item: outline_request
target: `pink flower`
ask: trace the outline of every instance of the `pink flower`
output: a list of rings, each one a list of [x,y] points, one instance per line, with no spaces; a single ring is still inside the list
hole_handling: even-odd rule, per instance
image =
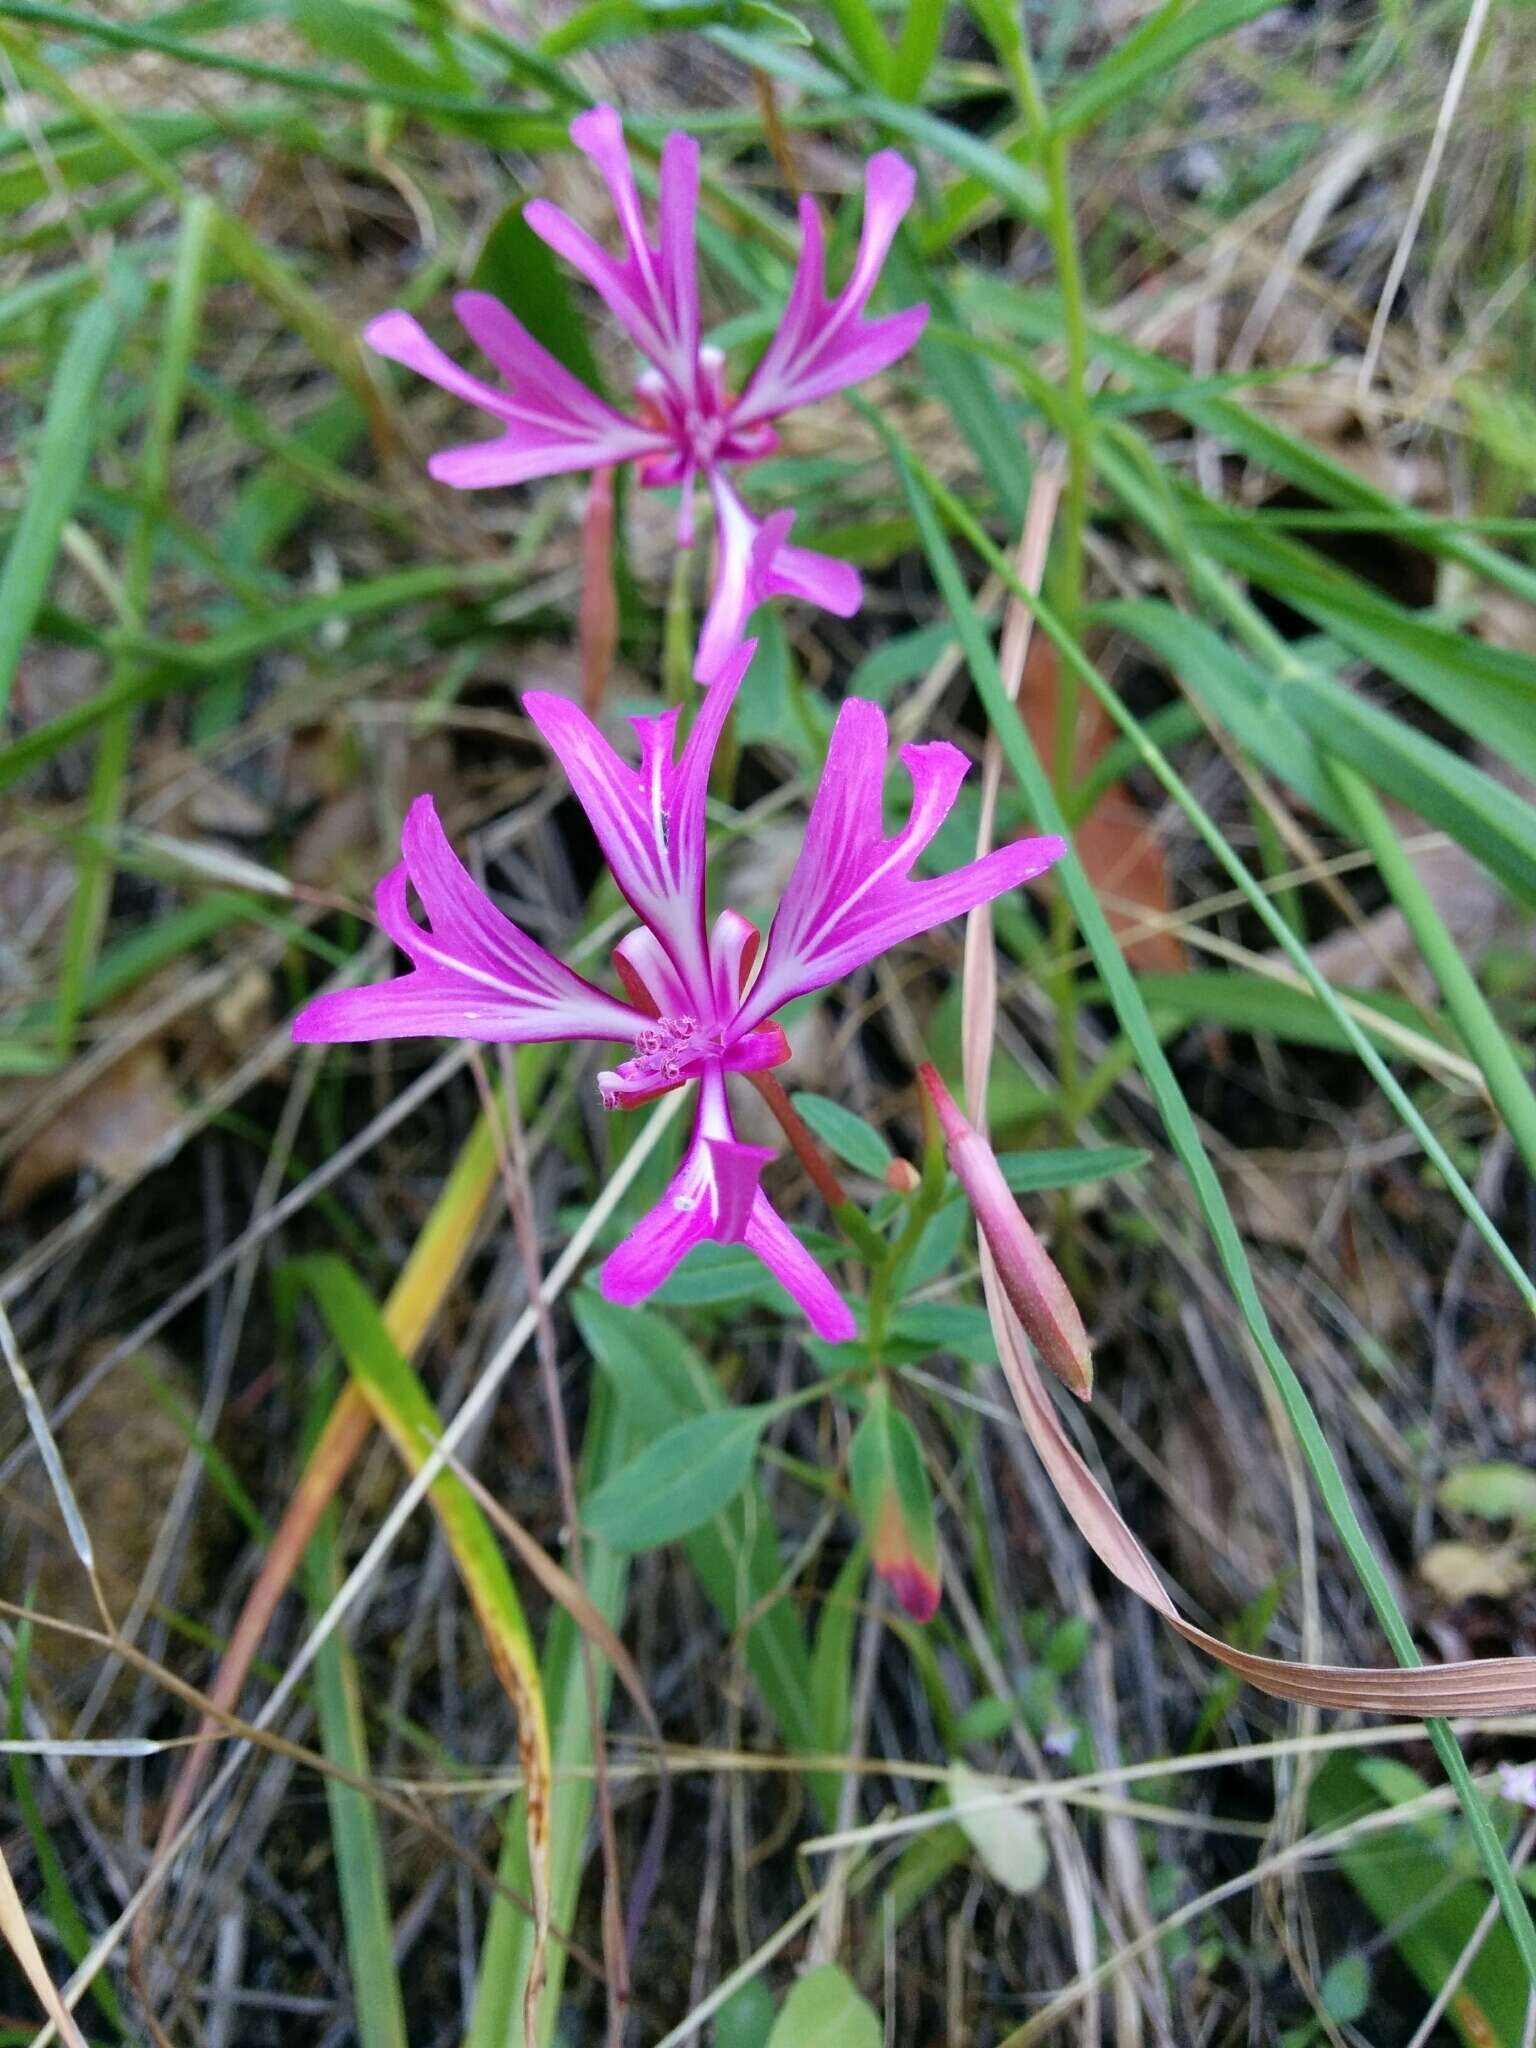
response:
[[[757,929],[730,909],[707,921],[705,807],[712,754],[754,646],[740,645],[705,698],[679,756],[675,747],[679,710],[634,719],[640,763],[625,763],[582,710],[560,696],[529,691],[522,703],[565,770],[623,893],[641,921],[614,951],[627,1002],[602,991],[545,951],[495,908],[452,853],[428,796],[415,801],[403,826],[402,861],[377,887],[378,918],[412,965],[394,981],[321,995],[294,1019],[297,1042],[352,1042],[394,1037],[451,1036],[489,1042],[606,1040],[631,1046],[630,1056],[598,1079],[605,1108],[632,1106],[692,1080],[699,1084],[695,1129],[681,1165],[661,1199],[603,1265],[601,1283],[609,1300],[633,1305],[658,1288],[689,1249],[705,1241],[746,1243],[803,1309],[817,1334],[833,1342],[853,1336],[853,1318],[823,1271],[770,1205],[758,1182],[771,1152],[737,1140],[724,1076],[783,1064],[790,1052],[773,1014],[793,998],[824,986],[895,946],[1039,875],[1065,850],[1057,838],[1022,839],[947,874],[915,880],[910,872],[951,809],[968,764],[962,752],[943,742],[901,748],[913,795],[906,824],[887,836],[881,796],[888,756],[885,718],[877,705],[852,698],[841,706],[801,849],[760,954]],[[427,925],[407,910],[407,883],[415,884]]]
[[[638,416],[624,414],[600,399],[544,349],[497,299],[480,292],[461,292],[453,302],[460,322],[505,382],[492,386],[460,369],[404,310],[385,312],[365,329],[369,344],[503,422],[496,439],[434,454],[427,466],[437,481],[462,489],[514,484],[544,476],[637,460],[644,485],[681,487],[680,544],[692,543],[694,484],[704,481],[714,504],[716,543],[713,589],[695,661],[698,681],[712,682],[737,644],[751,609],[772,594],[791,594],[843,617],[858,610],[862,584],[852,566],[787,542],[794,515],[785,511],[759,523],[739,497],[726,471],[772,452],[776,418],[875,374],[911,348],[928,317],[925,305],[873,320],[862,317],[897,228],[911,203],[915,174],[898,154],[885,150],[867,163],[865,212],[859,249],[845,288],[828,302],[820,218],[812,198],[800,200],[802,246],[789,300],[767,348],[738,397],[727,391],[721,351],[701,342],[695,242],[699,179],[699,145],[682,133],[669,134],[661,154],[656,243],[651,243],[616,110],[600,105],[572,122],[571,139],[598,167],[609,189],[625,243],[624,257],[612,257],[562,211],[543,199],[526,206],[526,223],[595,287],[649,365],[637,383]]]

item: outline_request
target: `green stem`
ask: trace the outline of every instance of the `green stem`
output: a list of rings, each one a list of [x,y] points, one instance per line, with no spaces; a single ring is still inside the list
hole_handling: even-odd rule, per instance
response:
[[[1355,830],[1370,852],[1381,876],[1410,929],[1468,1049],[1480,1069],[1490,1094],[1530,1172],[1536,1176],[1536,1097],[1516,1051],[1497,1020],[1413,864],[1405,852],[1377,793],[1354,768],[1327,754],[1324,763],[1347,808]]]

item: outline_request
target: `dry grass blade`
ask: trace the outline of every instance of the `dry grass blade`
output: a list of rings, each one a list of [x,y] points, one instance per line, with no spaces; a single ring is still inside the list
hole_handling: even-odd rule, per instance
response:
[[[664,1735],[637,1664],[621,1639],[576,1580],[538,1542],[468,1468],[450,1455],[446,1460],[447,1467],[469,1491],[488,1518],[505,1537],[527,1569],[551,1599],[566,1608],[581,1629],[611,1663],[654,1742],[659,1771],[666,1773],[666,1747]]]
[[[0,1344],[34,1442],[56,1500],[74,1552],[87,1572],[94,1571],[94,1555],[90,1537],[39,1397],[20,1354],[9,1318],[0,1306]]]
[[[1016,558],[1017,575],[1026,588],[1039,591],[1061,490],[1060,472],[1042,465],[1033,478],[1025,523]],[[962,1014],[996,1018],[996,975],[990,906],[983,904],[969,914],[963,960]],[[1009,695],[1016,701],[1020,691],[1032,633],[1033,616],[1023,604],[1011,598],[1005,614],[999,664]],[[977,842],[978,859],[991,848],[1002,772],[1002,749],[995,732],[989,731],[984,750]],[[966,1036],[962,1074],[970,1117],[985,1132],[986,1071],[990,1061],[990,1037],[983,1052],[980,1041]]]
[[[84,2039],[49,1975],[3,1853],[0,1851],[0,1930],[26,1977],[62,2038],[72,2048],[87,2048]]]

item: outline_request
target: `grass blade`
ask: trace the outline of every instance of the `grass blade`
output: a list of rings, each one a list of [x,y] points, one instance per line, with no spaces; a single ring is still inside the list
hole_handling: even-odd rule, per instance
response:
[[[109,264],[101,292],[77,317],[58,363],[45,409],[38,451],[25,501],[0,574],[0,715],[7,709],[19,660],[48,588],[63,530],[81,488],[94,445],[89,423],[102,421],[95,398],[123,334],[142,302],[144,283],[137,268],[122,262]]]
[[[360,2048],[408,2048],[404,2009],[394,1954],[383,1854],[374,1805],[353,1785],[327,1776],[326,1788]],[[326,1754],[356,1778],[368,1778],[369,1760],[355,1659],[339,1633],[330,1635],[315,1660],[315,1698],[321,1740]],[[312,1613],[322,1613],[341,1582],[336,1559],[337,1515],[331,1507],[309,1546],[306,1567]]]
[[[1075,856],[1069,853],[1057,872],[1165,1123],[1171,1143],[1186,1169],[1239,1309],[1284,1406],[1329,1514],[1394,1653],[1406,1668],[1420,1662],[1411,1632],[1359,1520],[1342,1473],[1301,1382],[1274,1336],[1237,1225],[1195,1123],[1103,912]],[[1050,783],[1005,688],[988,633],[974,611],[964,579],[936,515],[931,478],[919,478],[904,444],[879,422],[898,466],[942,594],[955,618],[978,691],[1040,828],[1063,834],[1066,829]],[[1455,1736],[1443,1719],[1429,1723],[1431,1739],[1454,1787],[1532,1984],[1536,1987],[1536,1930],[1501,1841],[1475,1788]],[[1137,728],[1046,607],[1014,578],[1005,559],[946,496],[946,510],[964,526],[1063,653],[1129,734]],[[1332,992],[1186,790],[1178,799],[1205,832],[1235,879],[1249,882],[1252,902],[1328,1002]],[[1444,1152],[1351,1020],[1337,1012],[1379,1084],[1388,1085],[1400,1114],[1407,1110],[1437,1151]],[[1171,792],[1183,789],[1155,749],[1146,749]],[[1479,1216],[1482,1211],[1447,1157],[1442,1171],[1449,1167]],[[1534,1291],[1516,1266],[1524,1295]]]
[[[550,1743],[541,1677],[521,1602],[491,1529],[467,1489],[451,1472],[440,1469],[427,1491],[469,1596],[493,1666],[516,1711],[519,1756],[527,1791],[527,1837],[537,1924],[535,1966],[529,1980],[525,2010],[530,2031],[548,1933],[550,1905]],[[374,1300],[352,1269],[336,1255],[320,1255],[296,1262],[288,1271],[312,1296],[379,1422],[412,1474],[420,1471],[443,1432],[439,1418],[418,1377],[393,1339]]]

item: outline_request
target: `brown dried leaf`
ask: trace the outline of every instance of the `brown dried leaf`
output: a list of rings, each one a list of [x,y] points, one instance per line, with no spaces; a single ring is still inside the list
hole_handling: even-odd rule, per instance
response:
[[[1172,904],[1163,845],[1154,827],[1122,783],[1107,789],[1086,817],[1072,830],[1073,845],[1131,966],[1149,972],[1182,972],[1188,966],[1186,948],[1171,924]],[[1019,701],[1020,715],[1043,762],[1054,758],[1059,695],[1059,663],[1054,645],[1038,634],[1032,640],[1024,666]],[[1074,773],[1081,780],[1112,743],[1116,729],[1098,700],[1085,692],[1079,704]],[[1169,928],[1148,930],[1162,920]]]
[[[0,1194],[0,1214],[15,1215],[44,1189],[81,1170],[92,1170],[108,1180],[128,1180],[145,1171],[180,1124],[181,1112],[161,1045],[152,1041],[141,1044],[76,1095],[15,1156]]]

